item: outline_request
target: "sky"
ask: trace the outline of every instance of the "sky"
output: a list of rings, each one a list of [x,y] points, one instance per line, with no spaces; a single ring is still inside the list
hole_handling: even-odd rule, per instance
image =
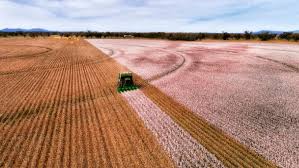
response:
[[[0,29],[7,28],[44,28],[49,30],[64,31],[118,31],[141,32],[237,32],[265,30],[275,30],[288,31],[299,30],[299,0],[0,0]]]

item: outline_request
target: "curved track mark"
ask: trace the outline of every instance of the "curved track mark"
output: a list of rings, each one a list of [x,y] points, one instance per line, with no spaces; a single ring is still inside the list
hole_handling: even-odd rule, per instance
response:
[[[172,68],[159,74],[157,74],[153,76],[148,79],[146,79],[147,82],[151,82],[162,78],[176,71],[182,67],[185,64],[186,60],[184,54],[171,51],[164,49],[152,47],[141,45],[136,45],[122,44],[118,44],[116,45],[127,46],[132,46],[137,47],[150,48],[155,49],[171,54],[173,54],[180,57],[182,60],[179,64]],[[97,47],[98,49],[102,48],[113,51],[109,54],[108,55],[113,57],[111,57],[106,60],[110,59],[118,57],[119,56],[113,56],[115,53],[115,49],[105,47]],[[96,43],[99,44],[107,44],[105,43]]]
[[[263,57],[261,56],[254,56],[254,57],[265,60],[279,64],[284,66],[290,69],[291,69],[296,72],[299,72],[299,68],[293,65],[289,64],[287,64],[287,63],[272,59]]]
[[[7,57],[0,57],[0,60],[7,59],[17,58],[32,57],[36,57],[38,55],[44,54],[49,52],[53,50],[52,48],[42,46],[28,45],[0,45],[3,46],[21,46],[30,47],[34,47],[39,48],[46,49],[46,51],[44,51],[32,54],[24,54],[15,56]]]

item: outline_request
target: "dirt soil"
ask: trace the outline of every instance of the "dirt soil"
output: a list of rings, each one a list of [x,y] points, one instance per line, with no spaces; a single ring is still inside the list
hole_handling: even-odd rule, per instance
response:
[[[116,92],[116,77],[123,67],[83,40],[77,41],[53,39],[14,39],[0,39],[0,151],[0,167],[139,167],[174,167],[173,162],[159,144],[153,135],[145,126],[138,116],[121,95]]]

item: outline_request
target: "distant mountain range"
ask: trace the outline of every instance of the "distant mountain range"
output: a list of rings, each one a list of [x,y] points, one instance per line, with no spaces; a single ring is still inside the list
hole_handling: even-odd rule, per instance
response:
[[[47,29],[37,28],[28,29],[16,28],[7,28],[0,30],[0,32],[51,32],[53,31],[45,30]]]

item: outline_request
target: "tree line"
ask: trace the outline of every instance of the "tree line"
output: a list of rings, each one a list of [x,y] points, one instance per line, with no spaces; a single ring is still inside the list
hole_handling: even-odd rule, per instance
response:
[[[257,34],[247,31],[243,33],[229,33],[225,32],[221,33],[177,33],[155,32],[142,33],[140,32],[103,32],[87,31],[85,32],[0,32],[0,37],[24,36],[25,37],[48,37],[53,35],[57,35],[63,37],[71,37],[96,38],[125,38],[123,37],[130,38],[144,38],[159,39],[178,40],[191,41],[207,39],[224,40],[251,40],[253,39],[265,41],[277,39],[281,39],[291,41],[299,41],[299,34],[289,32],[285,32],[281,34],[274,34],[269,32],[265,32]]]

